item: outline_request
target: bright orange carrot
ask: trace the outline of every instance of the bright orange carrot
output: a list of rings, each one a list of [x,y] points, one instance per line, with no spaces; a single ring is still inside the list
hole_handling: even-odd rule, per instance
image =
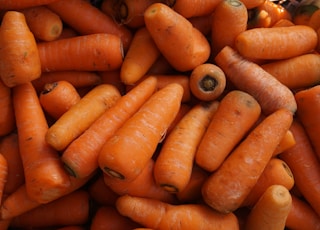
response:
[[[130,218],[134,221],[141,224],[145,227],[159,230],[172,229],[180,230],[185,229],[195,229],[202,230],[206,229],[217,230],[232,229],[236,230],[239,229],[237,217],[233,213],[225,214],[219,213],[205,205],[201,204],[189,204],[171,205],[154,199],[135,197],[127,195],[119,197],[116,203],[116,208],[121,214]],[[144,216],[140,214],[144,212]]]
[[[42,72],[57,71],[75,70],[82,71],[104,71],[117,69],[122,65],[123,53],[121,42],[118,36],[101,32],[100,34],[94,34],[78,36],[64,39],[59,39],[54,41],[38,43],[38,48],[41,64]]]
[[[56,120],[61,117],[62,113],[63,114],[70,109],[70,107],[74,105],[79,102],[81,98],[76,89],[72,84],[67,81],[59,81],[57,82],[49,83],[45,85],[43,90],[42,91],[39,96],[40,103],[44,110],[51,116]]]
[[[210,122],[212,117],[217,110],[219,105],[219,101],[215,101],[208,103],[199,103],[192,107],[181,119],[166,138],[162,146],[159,154],[155,162],[154,173],[154,177],[157,184],[165,190],[172,193],[176,193],[184,189],[187,185],[191,177],[195,154],[198,146]]]
[[[0,9],[5,10],[15,10],[24,9],[30,7],[38,6],[48,4],[53,2],[57,0],[31,0],[25,1],[7,0],[1,0],[0,3]]]
[[[151,158],[157,147],[179,110],[183,93],[183,89],[181,85],[174,83],[172,83],[154,93],[131,118],[129,118],[103,146],[99,154],[98,162],[100,167],[103,171],[111,176],[124,180],[131,181],[135,179],[141,172]]]
[[[213,12],[221,0],[201,0],[203,1],[195,0],[187,0],[189,1],[183,0],[174,0],[171,4],[173,9],[181,15],[185,17],[185,18],[189,18],[197,16],[202,16],[210,14]]]
[[[296,143],[295,139],[291,131],[289,130],[288,130],[283,138],[280,142],[276,149],[275,150],[273,154],[273,156],[276,156],[286,150],[294,146]]]
[[[216,170],[221,165],[225,159],[234,148],[245,136],[259,118],[261,111],[260,105],[258,103],[252,96],[242,91],[234,90],[225,95],[221,100],[220,104],[216,112],[213,116],[207,129],[198,147],[195,157],[195,162],[201,167],[207,171],[212,172]]]
[[[236,87],[240,90],[242,90],[252,95],[259,103],[262,109],[262,113],[269,114],[280,108],[286,108],[293,113],[295,113],[297,105],[293,93],[273,76],[264,70],[258,65],[248,60],[243,57],[233,49],[227,46],[219,52],[219,54],[214,58],[217,64],[225,73],[228,78],[232,83]]]
[[[257,182],[264,169],[271,158],[273,152],[289,128],[292,122],[293,116],[291,112],[285,109],[280,109],[269,115],[255,127],[237,147],[231,152],[229,157],[225,160],[217,170],[211,174],[202,187],[202,193],[204,200],[208,205],[222,213],[232,212],[241,206],[241,204]]]
[[[288,189],[281,185],[272,185],[267,188],[250,212],[246,221],[245,230],[265,230],[269,229],[278,230],[283,230],[285,227],[286,219],[290,211],[292,203],[292,198],[290,193]]]
[[[8,134],[12,131],[13,131],[16,125],[15,124],[14,112],[13,107],[12,99],[11,95],[12,91],[9,87],[4,84],[2,80],[0,80],[0,106],[1,110],[0,123],[0,136],[4,136]]]
[[[155,91],[157,80],[151,77],[145,80],[115,102],[113,106],[101,114],[100,117],[93,122],[88,129],[70,144],[64,151],[61,158],[70,174],[76,177],[84,177],[90,174],[98,168],[98,159],[100,151],[105,142],[112,137],[119,128],[132,116]],[[91,104],[92,100],[88,102]],[[65,139],[64,135],[61,136]]]
[[[7,11],[2,19],[0,34],[0,45],[1,43],[0,56],[1,62],[0,66],[1,78],[4,84],[10,87],[25,83],[40,77],[41,71],[41,64],[37,47],[34,35],[31,32],[26,22],[24,14],[17,11]]]
[[[168,6],[162,3],[154,3],[147,8],[144,14],[145,24],[159,50],[172,66],[179,71],[186,71],[191,70],[198,65],[206,62],[210,54],[210,44],[206,38],[198,29],[194,28],[190,21],[188,20]]]

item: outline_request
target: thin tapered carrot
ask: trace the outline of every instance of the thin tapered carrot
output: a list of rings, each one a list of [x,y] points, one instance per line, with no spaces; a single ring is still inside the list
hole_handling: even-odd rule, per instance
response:
[[[310,87],[320,83],[320,70],[316,67],[320,65],[320,55],[315,53],[308,53],[310,54],[299,55],[299,56],[283,60],[272,61],[268,63],[260,65],[263,69],[272,75],[283,84],[289,88],[293,90]]]
[[[40,77],[41,71],[41,64],[36,42],[35,38],[28,26],[25,17],[22,12],[14,11],[7,11],[2,18],[0,34],[0,45],[1,43],[0,56],[1,62],[0,66],[1,78],[4,84],[10,87],[25,83]]]
[[[63,150],[74,140],[78,137],[96,120],[108,109],[113,106],[116,102],[121,96],[119,91],[113,86],[108,84],[100,84],[92,89],[67,111],[51,126],[49,128],[45,135],[45,139],[47,143],[55,149],[59,151]]]
[[[258,119],[260,115],[261,111],[260,105],[258,103],[252,96],[242,91],[234,90],[228,93],[222,98],[219,106],[216,112],[213,116],[207,129],[199,144],[195,157],[195,161],[199,166],[208,171],[212,172],[216,170],[239,142],[243,139]]]
[[[131,181],[135,179],[141,172],[151,158],[157,147],[179,110],[183,93],[183,89],[182,86],[176,83],[172,83],[154,93],[142,106],[139,110],[120,127],[111,138],[107,140],[100,151],[98,160],[99,166],[103,171],[111,176],[124,180]]]
[[[216,171],[212,173],[202,186],[202,193],[204,200],[208,205],[222,213],[232,212],[239,208],[254,186],[271,158],[274,150],[281,140],[292,123],[293,117],[292,113],[285,109],[280,109],[271,114],[258,124],[234,150],[230,154],[230,155],[221,165]]]
[[[149,32],[146,27],[142,27],[137,30],[134,35],[131,43],[122,63],[120,73],[120,77],[123,83],[127,85],[136,83],[140,79],[144,76],[152,65],[157,59],[160,55],[160,51],[154,42]]]
[[[257,28],[249,29],[241,33],[236,37],[235,42],[235,47],[238,52],[243,56],[247,58],[272,60],[277,59],[284,59],[293,57],[308,53],[313,50],[316,46],[317,42],[317,35],[314,29],[308,26],[302,25],[293,25],[295,26],[279,27],[261,28]],[[299,46],[295,45],[299,43]]]
[[[80,71],[104,71],[117,69],[121,66],[123,59],[123,52],[121,42],[118,36],[105,33],[96,33],[98,34],[83,35],[70,38],[56,40],[48,42],[40,42],[37,46],[39,53],[41,64],[42,72],[57,71],[77,70]]]
[[[30,82],[13,87],[13,102],[17,127],[19,145],[19,149],[22,161],[24,172],[26,188],[28,193],[31,198],[40,203],[46,203],[53,197],[65,190],[70,185],[70,181],[68,175],[64,169],[57,151],[54,150],[46,141],[45,136],[48,130],[48,124],[40,104],[38,95]]]
[[[221,1],[222,0],[201,0],[203,1],[195,0],[190,0],[186,1],[180,0],[174,0],[172,4],[171,4],[173,9],[181,15],[185,17],[185,18],[189,18],[197,16],[202,16],[207,15],[213,12]]]
[[[181,71],[186,71],[191,70],[198,65],[206,62],[210,55],[210,45],[206,37],[185,18],[173,9],[162,3],[154,3],[148,7],[144,13],[144,17],[146,28],[147,28],[161,53],[176,70]]]
[[[131,117],[156,90],[157,79],[150,77],[138,85],[129,92],[117,100],[113,106],[100,115],[100,117],[93,122],[87,130],[70,144],[64,151],[61,158],[70,174],[76,177],[84,177],[90,174],[99,167],[98,162],[99,152],[106,141],[110,139],[121,126]],[[89,103],[93,103],[90,100]]]
[[[67,81],[57,81],[59,82],[48,83],[45,85],[39,96],[40,103],[44,110],[52,117],[57,120],[63,114],[72,106],[79,102],[81,98],[75,87],[70,83]]]
[[[200,229],[198,230],[210,229],[214,230],[217,229],[221,230],[226,229],[239,229],[237,217],[233,213],[225,214],[219,213],[205,205],[201,204],[188,204],[172,205],[155,199],[135,197],[127,195],[119,197],[116,203],[116,208],[121,214],[130,218],[134,221],[141,224],[145,227],[149,228],[162,230],[169,229]],[[144,212],[144,216],[140,214]]]
[[[317,9],[311,16],[308,22],[308,25],[314,29],[317,30],[319,27],[320,29],[320,9]]]
[[[37,7],[32,7],[25,9],[21,11],[24,15],[26,19],[26,21],[31,31],[37,39],[44,41],[51,41],[56,39],[60,36],[63,29],[63,23],[60,17],[55,13],[49,9],[45,6],[35,6]]]
[[[226,85],[226,77],[224,73],[221,68],[214,64],[210,63],[205,63],[199,65],[192,70],[190,76],[189,81],[189,85],[192,95],[198,99],[202,101],[211,101],[215,100],[224,92]]]
[[[235,87],[252,95],[259,103],[262,109],[262,113],[269,114],[280,108],[286,108],[293,113],[295,113],[297,105],[293,94],[290,89],[277,80],[277,79],[267,72],[260,66],[246,59],[235,50],[230,47],[226,46],[219,53],[215,58],[217,64],[225,73],[227,77]]]
[[[211,31],[212,20],[213,14],[208,14],[210,15],[199,16],[188,18],[188,19],[191,23],[193,26],[193,27],[197,28],[200,32],[206,36],[209,36]]]
[[[194,106],[184,115],[165,139],[155,163],[154,172],[154,177],[157,184],[165,190],[172,193],[176,193],[184,189],[187,185],[191,177],[195,154],[199,144],[210,122],[212,117],[217,110],[219,105],[219,101],[215,101],[208,103],[199,103]]]
[[[1,0],[0,3],[0,9],[5,10],[17,10],[24,9],[30,7],[38,6],[48,4],[53,2],[57,0],[31,0],[25,1],[7,0]]]
[[[15,124],[14,112],[13,108],[13,104],[11,94],[12,96],[12,90],[8,86],[4,84],[2,80],[0,80],[0,106],[1,110],[0,123],[0,136],[4,136],[8,134],[13,131],[16,125]]]
[[[296,144],[295,138],[290,130],[288,130],[283,138],[280,142],[276,149],[275,150],[273,154],[273,156],[276,156],[286,150],[292,147]]]
[[[246,221],[245,228],[247,230],[254,230],[258,229],[265,230],[269,229],[278,230],[283,230],[285,227],[286,219],[290,211],[292,203],[292,198],[290,193],[288,189],[281,185],[271,185],[265,191],[250,212]]]
[[[47,5],[48,7],[59,15],[64,22],[73,28],[81,34],[106,33],[115,35],[119,37],[124,48],[124,50],[127,50],[132,39],[132,33],[129,29],[124,26],[117,23],[109,16],[90,4],[89,2],[81,0],[59,0]]]

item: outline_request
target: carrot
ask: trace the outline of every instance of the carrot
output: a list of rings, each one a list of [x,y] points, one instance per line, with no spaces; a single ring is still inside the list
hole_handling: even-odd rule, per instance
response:
[[[24,15],[17,11],[7,11],[2,19],[0,33],[0,56],[1,62],[0,66],[1,78],[4,84],[10,87],[25,83],[40,77],[41,71],[41,64],[35,38],[31,32],[26,22]]]
[[[185,17],[185,18],[189,18],[197,16],[202,16],[207,15],[213,12],[221,1],[222,0],[204,0],[200,1],[196,0],[187,0],[189,1],[183,0],[174,0],[172,4],[172,8],[181,15]]]
[[[296,25],[291,21],[293,20],[285,19],[279,19],[278,21],[274,23],[272,27],[278,27],[287,26],[291,26]]]
[[[126,121],[115,133],[112,137],[105,142],[99,154],[98,162],[101,169],[110,176],[124,180],[131,181],[135,179],[141,172],[151,158],[163,136],[177,114],[179,110],[183,93],[183,89],[180,84],[172,83],[161,89],[152,95],[133,116]]]
[[[10,226],[11,220],[0,220],[0,228],[3,229],[10,229]]]
[[[299,25],[308,25],[309,19],[310,21],[311,16],[319,7],[313,4],[303,4],[299,6],[298,6],[295,11],[293,15],[293,19],[294,24]]]
[[[178,112],[178,113],[175,118],[171,123],[167,130],[166,135],[166,136],[170,134],[171,132],[175,127],[178,123],[184,116],[192,107],[193,106],[187,103],[182,103],[180,106],[180,108]]]
[[[273,156],[276,156],[286,150],[292,147],[296,144],[295,138],[290,130],[288,130],[283,138],[280,142],[276,149],[275,150],[273,154]]]
[[[311,51],[316,47],[317,41],[317,35],[314,29],[308,26],[302,25],[293,25],[295,26],[283,27],[257,28],[249,29],[241,33],[236,37],[235,42],[235,46],[237,51],[243,56],[247,58],[260,59],[266,59],[270,60],[277,59],[284,59],[293,57],[305,54]]]
[[[13,106],[11,94],[12,94],[12,90],[0,80],[0,106],[1,110],[0,123],[0,136],[4,136],[8,134],[12,131],[13,131],[16,125],[15,124],[15,120]]]
[[[185,18],[173,9],[162,3],[154,3],[145,10],[144,17],[146,27],[161,53],[176,70],[181,71],[186,71],[191,70],[198,65],[206,62],[210,54],[210,45],[206,37]]]
[[[114,85],[119,91],[122,94],[120,95],[124,95],[126,91],[126,85],[121,81],[120,74],[120,69],[116,69],[118,70],[108,71],[101,71],[97,74],[99,75],[101,79],[101,83]]]
[[[213,116],[207,129],[199,144],[195,157],[195,162],[204,169],[209,172],[215,171],[223,162],[234,148],[245,136],[260,116],[261,110],[260,106],[256,100],[250,95],[242,91],[236,90],[232,90],[223,97],[217,110]]]
[[[155,199],[135,197],[127,195],[119,197],[116,203],[116,208],[121,214],[130,218],[134,221],[148,228],[163,230],[166,229],[196,229],[200,230],[205,229],[210,229],[214,230],[217,229],[221,230],[226,229],[239,229],[237,217],[233,213],[225,214],[219,213],[205,205],[201,204],[188,204],[172,205]],[[145,215],[141,215],[142,212]]]
[[[61,32],[59,37],[56,39],[61,39],[74,37],[79,35],[79,33],[72,28],[66,25],[64,25]]]
[[[157,184],[165,190],[172,193],[176,193],[184,189],[187,185],[191,177],[195,154],[198,146],[209,124],[212,117],[217,110],[219,105],[219,101],[214,101],[210,103],[199,103],[194,106],[185,114],[166,138],[162,146],[159,154],[155,162],[154,173],[154,177]]]
[[[0,154],[0,202],[2,203],[4,195],[6,182],[7,182],[8,174],[8,170],[9,170],[8,166],[8,162],[6,157],[1,153]]]
[[[212,173],[202,186],[202,193],[204,201],[210,206],[222,213],[229,213],[239,208],[254,186],[257,182],[264,169],[271,158],[274,150],[281,140],[292,123],[293,116],[291,112],[285,109],[280,109],[271,114],[258,124],[234,150],[230,154],[230,155],[221,165],[216,171]]]
[[[88,127],[86,131],[71,143],[64,151],[61,158],[65,165],[65,167],[72,176],[79,177],[84,177],[90,174],[98,168],[98,159],[100,151],[106,141],[110,139],[121,126],[129,119],[156,90],[156,78],[148,78],[118,100],[113,105],[113,106],[104,112]],[[69,128],[65,130],[69,133]],[[91,105],[92,101],[87,102]],[[61,137],[65,138],[63,134]],[[79,125],[76,122],[75,125]]]
[[[247,10],[248,8],[249,10],[259,6],[262,4],[264,4],[262,3],[266,0],[242,0],[242,3],[246,6]]]
[[[320,9],[316,9],[318,10],[314,11],[309,20],[308,23],[309,26],[316,30],[319,28],[320,28]]]
[[[44,41],[51,41],[56,39],[60,36],[63,29],[63,23],[60,17],[55,13],[49,9],[45,6],[35,6],[37,7],[33,7],[25,9],[21,11],[24,15],[26,19],[26,21],[31,31],[37,39]]]
[[[70,109],[70,107],[79,102],[81,98],[76,89],[72,84],[67,81],[59,81],[57,82],[49,83],[45,85],[43,90],[40,94],[39,97],[40,103],[44,110],[51,116],[56,120],[61,117],[62,113],[63,114]]]
[[[288,189],[281,185],[271,185],[263,194],[250,212],[247,219],[245,227],[246,230],[254,230],[259,229],[264,230],[265,229],[281,230],[285,228],[286,219],[290,211],[292,203],[292,198],[290,193]]]
[[[64,190],[70,185],[70,181],[57,152],[46,143],[45,136],[48,129],[48,125],[35,90],[30,82],[13,87],[13,102],[15,113],[17,128],[19,148],[23,166],[27,193],[31,198],[40,203],[45,203],[49,201],[51,197],[61,193]]]
[[[210,15],[198,16],[197,16],[189,18],[188,19],[191,23],[193,26],[193,27],[197,28],[200,32],[206,36],[209,36],[211,31],[212,20],[213,14],[208,14]]]
[[[316,50],[319,54],[320,52],[320,39],[318,39],[318,43],[316,47]],[[318,28],[316,32],[317,32],[318,37],[320,37],[320,28]]]
[[[85,34],[104,33],[115,35],[120,38],[122,45],[123,43],[124,50],[127,50],[132,39],[132,33],[129,29],[124,26],[118,24],[109,16],[90,4],[90,3],[83,0],[57,0],[47,5],[50,9],[57,13],[66,24],[73,28],[81,34]]]
[[[150,34],[146,27],[142,27],[137,30],[134,35],[132,41],[128,50],[124,58],[123,63],[121,66],[120,77],[123,83],[128,85],[136,83],[140,79],[144,76],[152,65],[157,59],[160,55],[160,51],[159,51]]]
[[[17,10],[26,8],[31,7],[43,5],[48,4],[57,0],[32,0],[24,1],[6,0],[1,0],[0,3],[0,9],[3,10]]]
[[[160,56],[158,58],[149,69],[147,73],[147,75],[163,75],[173,73],[175,72],[174,68],[171,65],[167,60],[161,53]]]
[[[54,41],[38,43],[38,47],[42,70],[43,72],[56,71],[76,70],[81,71],[100,71],[113,70],[118,68],[122,65],[123,53],[122,46],[119,37],[111,34],[101,33],[99,34],[94,34],[78,36],[64,39],[59,39]]]
[[[192,94],[198,99],[204,101],[210,101],[215,100],[224,92],[226,85],[226,77],[224,73],[221,68],[214,64],[210,63],[205,63],[199,65],[192,70],[189,81],[189,86]]]
[[[269,114],[280,108],[286,108],[294,114],[296,110],[296,104],[293,93],[285,86],[270,74],[264,70],[258,65],[244,58],[235,50],[227,46],[219,52],[219,54],[214,58],[217,64],[225,73],[227,77],[232,83],[236,87],[240,90],[242,90],[252,95],[259,103],[262,109],[262,113]]]

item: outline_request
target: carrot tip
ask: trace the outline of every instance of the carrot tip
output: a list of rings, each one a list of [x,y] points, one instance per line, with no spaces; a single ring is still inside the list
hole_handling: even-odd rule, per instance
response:
[[[105,174],[106,172],[109,176],[123,180],[126,178],[121,174],[107,167],[104,167]]]

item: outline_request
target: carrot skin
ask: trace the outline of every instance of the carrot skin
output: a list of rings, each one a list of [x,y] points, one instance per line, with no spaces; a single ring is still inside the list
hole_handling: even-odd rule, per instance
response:
[[[4,84],[2,80],[0,80],[0,106],[1,110],[0,125],[0,136],[4,136],[8,134],[12,131],[13,131],[16,125],[15,122],[14,112],[12,98],[12,92],[11,88]]]
[[[178,13],[186,18],[189,18],[197,16],[202,16],[207,15],[213,12],[221,0],[201,0],[203,1],[195,0],[175,0],[172,7]]]
[[[58,0],[40,0],[24,1],[6,0],[1,0],[0,3],[0,9],[3,10],[19,10],[31,7],[45,5],[56,1]]]

